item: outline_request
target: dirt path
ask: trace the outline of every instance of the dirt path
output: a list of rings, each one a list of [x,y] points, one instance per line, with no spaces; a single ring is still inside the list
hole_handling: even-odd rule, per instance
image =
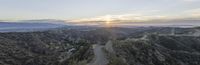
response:
[[[101,49],[105,46],[96,44],[94,45],[93,46],[94,54],[95,56],[92,62],[87,65],[105,65],[109,62],[108,61],[104,52],[104,51]]]

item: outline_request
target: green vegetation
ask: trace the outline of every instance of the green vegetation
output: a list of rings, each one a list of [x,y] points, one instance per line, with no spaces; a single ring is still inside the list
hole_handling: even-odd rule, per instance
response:
[[[94,44],[100,44],[105,47],[104,51],[105,51],[107,55],[108,65],[200,65],[200,37],[195,36],[167,35],[172,28],[134,28],[136,29],[128,28],[109,28],[107,29],[103,28],[98,29],[82,31],[76,30],[64,30],[66,29],[58,30],[54,30],[38,32],[20,32],[0,33],[0,65],[86,65],[91,62],[94,58],[94,52],[92,46]],[[192,28],[188,29],[184,28],[183,30],[182,28],[175,31],[180,34],[185,34],[195,32]],[[110,40],[113,40],[108,44],[104,44]]]
[[[4,33],[0,34],[0,59],[0,64],[3,63],[3,64],[12,65],[65,65],[71,63],[71,61],[75,60],[79,63],[83,63],[79,61],[83,61],[85,60],[86,62],[90,61],[91,57],[93,57],[93,52],[91,47],[91,43],[87,41],[86,40],[73,38],[69,39],[69,37],[64,34],[62,34],[55,32],[51,32],[47,31],[45,32],[34,32],[16,33]]]
[[[86,60],[80,61],[74,60],[70,60],[69,64],[67,65],[87,65],[87,64]]]
[[[123,60],[123,59],[118,57],[112,56],[114,57],[111,57],[109,62],[108,65],[127,65]]]
[[[135,39],[131,39],[115,41],[113,46],[115,49],[117,55],[125,59],[128,64],[131,65],[181,65],[185,64],[194,65],[199,65],[200,57],[199,53],[200,41],[199,42],[200,38],[198,37],[177,36],[161,36],[157,35],[153,34],[155,35],[150,35],[146,38],[148,38],[148,40]],[[119,62],[120,59],[115,59],[116,62],[115,63]]]

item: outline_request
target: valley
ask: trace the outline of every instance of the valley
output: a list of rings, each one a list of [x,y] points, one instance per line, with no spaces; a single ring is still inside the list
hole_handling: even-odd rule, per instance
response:
[[[67,28],[63,27],[44,31],[24,32],[4,32],[0,33],[0,59],[0,64],[3,65],[199,65],[200,59],[200,37],[195,35],[190,35],[193,34],[200,33],[196,30],[200,30],[198,27],[192,28],[174,28],[177,30],[173,31],[174,27],[148,27],[128,28],[118,27],[106,28],[102,27],[90,28],[91,27],[83,28]]]

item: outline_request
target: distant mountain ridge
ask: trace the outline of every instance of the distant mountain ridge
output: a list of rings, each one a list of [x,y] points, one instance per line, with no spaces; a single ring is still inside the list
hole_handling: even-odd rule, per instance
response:
[[[19,32],[23,30],[24,31],[28,31],[33,30],[31,31],[36,30],[44,30],[52,28],[56,28],[65,26],[67,24],[61,24],[61,21],[51,20],[26,20],[28,21],[22,20],[24,21],[12,22],[0,22],[0,32]]]
[[[40,19],[36,20],[24,20],[14,21],[10,21],[0,20],[0,32],[18,32],[23,30],[24,31],[29,31],[29,30],[33,31],[42,30],[40,29],[45,30],[52,28],[64,27],[68,26],[66,27],[70,29],[72,28],[74,29],[75,28],[79,28],[82,29],[82,27],[88,27],[88,26],[97,27],[104,27],[104,24],[94,25],[79,25],[80,24],[84,24],[83,22],[81,23],[74,23],[70,21],[61,20],[53,19]],[[200,20],[167,20],[169,21],[153,20],[155,21],[143,22],[138,22],[124,21],[120,23],[117,24],[116,27],[128,27],[132,28],[139,27],[147,27],[151,26],[162,27],[180,27],[185,28],[192,27],[196,27],[200,25]],[[93,21],[94,22],[98,23],[99,22]],[[113,24],[114,26],[115,28],[115,24]],[[114,21],[117,22],[119,21]],[[79,27],[80,26],[81,26],[81,28]],[[126,25],[127,24],[129,25]],[[72,27],[69,27],[70,26]]]
[[[36,20],[21,20],[17,22],[31,23],[45,23],[58,24],[66,24],[68,23],[63,20],[50,19],[40,19]]]

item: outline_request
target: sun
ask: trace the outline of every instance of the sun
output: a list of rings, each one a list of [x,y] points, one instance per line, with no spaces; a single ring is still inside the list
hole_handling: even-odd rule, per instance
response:
[[[111,25],[111,20],[112,22],[111,18],[110,14],[109,16],[108,14],[105,19],[106,26],[107,25]]]
[[[108,25],[112,23],[110,21],[106,21],[107,26]]]

